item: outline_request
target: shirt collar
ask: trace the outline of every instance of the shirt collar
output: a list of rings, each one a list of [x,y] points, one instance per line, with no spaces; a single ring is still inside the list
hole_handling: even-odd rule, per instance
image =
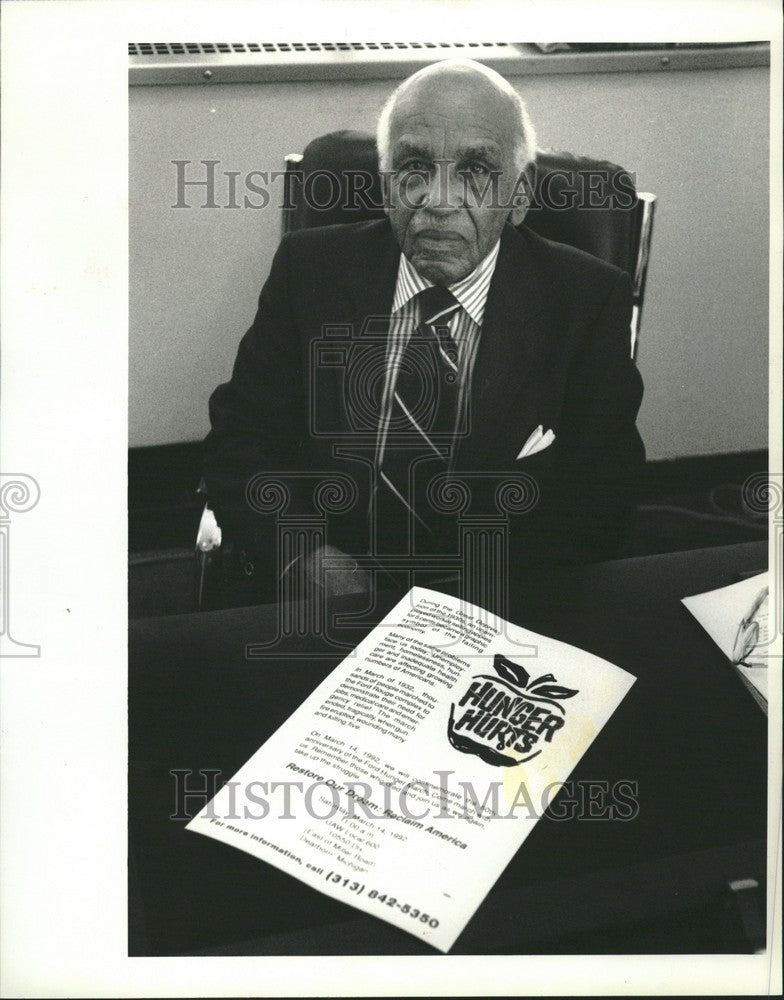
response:
[[[455,284],[448,286],[449,289],[474,322],[481,326],[483,319],[489,287],[495,268],[500,247],[500,238],[491,251],[469,275]],[[433,284],[418,273],[405,255],[401,252],[396,286],[393,301],[392,312],[397,313],[416,295]]]

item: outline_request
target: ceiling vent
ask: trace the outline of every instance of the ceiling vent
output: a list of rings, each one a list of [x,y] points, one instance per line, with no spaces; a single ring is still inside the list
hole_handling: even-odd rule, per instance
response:
[[[360,80],[400,80],[427,64],[440,59],[460,57],[476,59],[507,76],[542,74],[695,70],[769,65],[769,44],[759,42],[711,45],[648,45],[624,44],[465,42],[133,42],[129,44],[129,81],[131,85],[154,85],[333,81]]]
[[[467,57],[494,65],[501,71],[519,63],[525,45],[498,42],[139,42],[131,42],[129,46],[131,84],[225,83],[344,79],[402,78],[423,65],[441,58]]]

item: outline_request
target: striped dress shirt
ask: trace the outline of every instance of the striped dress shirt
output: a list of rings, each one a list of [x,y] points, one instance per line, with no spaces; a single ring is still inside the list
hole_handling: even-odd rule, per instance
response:
[[[488,292],[496,264],[500,246],[500,239],[487,256],[467,277],[448,287],[461,306],[449,323],[450,333],[458,348],[458,399],[456,429],[463,428],[469,399],[472,374],[479,343]],[[396,286],[392,306],[386,356],[386,378],[382,398],[376,450],[376,469],[381,468],[393,406],[393,398],[398,369],[407,344],[421,318],[416,295],[433,284],[420,275],[401,252]]]

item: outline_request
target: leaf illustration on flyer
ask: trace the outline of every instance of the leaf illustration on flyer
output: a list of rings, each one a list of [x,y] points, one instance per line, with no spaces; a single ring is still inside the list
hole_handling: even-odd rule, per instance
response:
[[[448,737],[451,745],[460,752],[475,755],[488,764],[503,767],[511,767],[540,755],[566,723],[566,709],[560,702],[576,695],[579,691],[558,684],[556,677],[549,673],[533,679],[523,666],[498,653],[494,656],[493,665],[496,675],[482,674],[474,676],[459,701],[451,705],[448,726]]]

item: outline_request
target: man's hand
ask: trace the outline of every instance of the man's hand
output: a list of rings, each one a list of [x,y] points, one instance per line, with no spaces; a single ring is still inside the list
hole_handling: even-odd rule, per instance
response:
[[[357,561],[336,547],[327,545],[320,548],[306,561],[302,569],[309,582],[323,589],[327,597],[338,596],[357,593],[369,593],[371,585],[370,575],[358,566]]]

